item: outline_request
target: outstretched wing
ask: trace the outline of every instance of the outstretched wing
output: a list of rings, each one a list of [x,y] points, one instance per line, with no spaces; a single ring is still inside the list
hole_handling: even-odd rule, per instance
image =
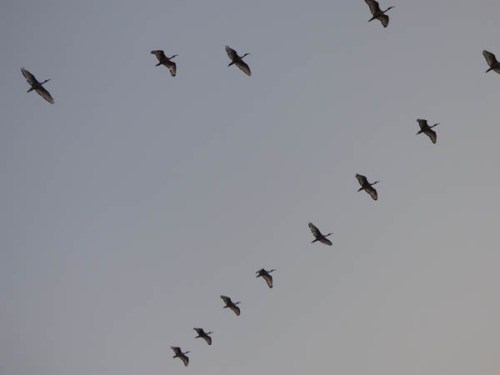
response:
[[[170,72],[172,77],[175,77],[176,75],[176,63],[172,62],[170,62],[170,65],[169,63],[168,68]]]
[[[367,182],[368,182],[366,177],[362,175],[358,174],[356,174],[356,177],[360,185],[363,186],[367,184]]]
[[[235,66],[236,64],[238,68],[243,71],[246,75],[251,76],[251,71],[249,67],[244,61],[241,60],[235,63]]]
[[[240,308],[237,306],[233,304],[233,305],[230,306],[230,308],[238,317],[240,314]]]
[[[231,299],[229,297],[222,295],[220,297],[226,305],[232,303]]]
[[[226,45],[225,48],[229,58],[232,60],[233,60],[238,57],[238,56],[235,50]]]
[[[161,61],[162,59],[166,57],[164,51],[162,50],[154,50],[150,52],[152,53],[150,54],[154,54],[157,58],[157,59]]]
[[[435,131],[431,129],[427,129],[424,133],[430,138],[433,144],[435,144],[437,140],[437,135]]]
[[[322,236],[321,232],[319,230],[314,224],[310,223],[308,225],[314,237],[317,238]]]
[[[189,357],[185,356],[187,355],[184,355],[180,356],[180,358],[183,362],[185,366],[188,366],[189,362]]]
[[[266,282],[269,288],[272,288],[273,286],[273,279],[271,275],[267,273],[262,275],[263,278]]]
[[[212,344],[212,340],[210,336],[206,335],[202,337],[206,342],[209,346],[210,345]]]
[[[428,124],[427,120],[423,119],[417,119],[417,121],[421,129],[422,130],[423,130],[428,127]]]
[[[54,100],[49,92],[42,86],[39,87],[34,90],[42,97],[47,101],[52,104],[54,104]]]
[[[382,14],[376,18],[382,23],[382,24],[385,29],[388,26],[389,22],[389,16],[385,14]]]
[[[23,75],[30,85],[32,85],[32,86],[38,83],[38,82],[34,75],[28,71],[28,70],[23,67],[22,69],[21,67],[21,71]]]
[[[376,189],[371,186],[370,186],[366,188],[365,187],[365,191],[370,195],[373,200],[377,200],[378,199],[378,195]]]
[[[182,354],[180,347],[175,347],[171,346],[171,349],[175,352],[173,353],[177,356]]]
[[[365,0],[365,1],[368,5],[373,16],[381,12],[380,7],[378,2],[374,0]]]
[[[494,54],[488,51],[484,50],[483,52],[483,56],[485,57],[487,63],[490,67],[498,62]]]
[[[332,246],[332,243],[328,238],[324,237],[318,240],[320,241],[320,242],[326,245],[331,246]]]

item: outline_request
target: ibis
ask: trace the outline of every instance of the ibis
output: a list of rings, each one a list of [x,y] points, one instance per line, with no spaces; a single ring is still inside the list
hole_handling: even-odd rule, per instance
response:
[[[231,62],[228,66],[228,67],[234,64],[235,65],[246,74],[251,77],[251,71],[249,67],[242,59],[250,53],[246,53],[242,56],[239,56],[237,52],[233,49],[228,46],[225,46],[226,51],[231,61]]]
[[[163,50],[153,50],[150,54],[154,54],[157,58],[159,62],[154,66],[158,66],[163,65],[168,68],[172,77],[176,77],[176,63],[170,60],[179,55],[174,55],[170,57],[166,56]]]
[[[358,192],[364,190],[370,195],[373,200],[377,200],[378,199],[378,195],[376,189],[372,187],[380,181],[376,181],[372,183],[369,183],[369,182],[365,176],[358,174],[357,173],[355,177],[356,177],[358,181],[361,186],[358,190]]]
[[[197,332],[197,336],[194,338],[201,338],[205,340],[208,345],[211,345],[212,343],[212,339],[209,335],[213,333],[211,332],[207,332],[207,333],[201,328],[195,328],[193,329]]]
[[[329,233],[325,235],[323,235],[319,229],[313,224],[309,222],[309,227],[312,233],[315,238],[316,239],[311,242],[313,243],[317,241],[330,246],[332,245],[332,243],[329,239],[325,238],[327,237],[333,234],[334,233]]]
[[[387,10],[382,11],[380,7],[378,2],[374,0],[365,0],[365,1],[368,5],[372,14],[372,18],[367,22],[370,22],[374,20],[374,19],[378,19],[382,24],[385,29],[388,26],[389,22],[389,16],[385,13],[387,12],[395,6],[391,6],[386,9]]]
[[[40,82],[38,81],[33,74],[23,67],[21,71],[23,75],[31,87],[27,92],[35,91],[48,102],[52,104],[54,103],[54,100],[51,95],[42,85],[50,81],[50,79],[44,80],[46,81]]]
[[[267,271],[263,268],[256,272],[257,274],[256,278],[261,277],[266,281],[266,282],[269,288],[272,288],[273,286],[273,279],[270,273],[275,271],[275,269],[274,269]]]
[[[240,309],[237,305],[241,303],[239,302],[233,302],[229,297],[222,295],[220,297],[223,301],[225,304],[224,308],[228,308],[231,309],[238,317],[240,314]]]
[[[431,126],[429,126],[427,120],[423,119],[417,119],[417,121],[420,127],[420,131],[417,132],[417,135],[423,133],[427,135],[431,140],[433,144],[435,144],[437,140],[437,135],[435,131],[431,129],[440,124],[438,123],[437,123]]]
[[[175,347],[171,346],[171,348],[174,352],[175,356],[174,354],[173,358],[180,358],[183,362],[185,366],[188,366],[189,362],[189,358],[185,355],[189,353],[189,351],[184,352],[184,353],[182,352],[180,347]]]

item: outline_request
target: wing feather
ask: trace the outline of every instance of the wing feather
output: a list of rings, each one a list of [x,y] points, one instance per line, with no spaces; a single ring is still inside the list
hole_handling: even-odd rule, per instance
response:
[[[239,69],[243,71],[246,75],[251,76],[251,71],[249,67],[244,61],[240,60],[235,63]]]
[[[317,238],[322,236],[321,232],[319,230],[314,224],[310,223],[309,222],[309,227],[313,235],[313,236]]]
[[[486,50],[483,50],[483,55],[485,58],[487,62],[490,67],[495,64],[498,63],[496,58],[494,54]]]
[[[267,273],[263,275],[262,276],[266,282],[269,288],[272,288],[273,286],[273,279],[271,275]]]
[[[383,14],[377,17],[377,18],[382,24],[385,29],[388,26],[389,22],[389,16],[385,14]]]
[[[378,195],[376,189],[371,186],[370,186],[365,189],[365,190],[371,197],[373,200],[377,200],[378,199]]]
[[[54,104],[54,100],[49,92],[42,86],[39,87],[34,90],[42,97],[47,101],[52,104]]]
[[[380,7],[378,2],[374,0],[365,0],[365,1],[368,5],[373,16],[374,16],[381,12]]]
[[[367,184],[367,182],[368,182],[366,177],[362,175],[358,174],[356,174],[356,177],[360,185],[363,186]]]
[[[238,56],[235,50],[226,45],[225,47],[226,53],[227,51],[228,57],[232,60],[233,60],[238,57]]]

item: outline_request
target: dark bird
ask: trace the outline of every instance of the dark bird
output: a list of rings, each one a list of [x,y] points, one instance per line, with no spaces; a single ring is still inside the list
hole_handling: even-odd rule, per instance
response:
[[[191,352],[187,351],[183,353],[180,347],[175,347],[171,346],[171,348],[174,352],[176,354],[172,357],[175,358],[180,358],[183,362],[185,366],[188,366],[189,362],[189,358],[185,355]]]
[[[368,5],[372,14],[372,18],[367,22],[370,22],[375,19],[378,19],[382,24],[384,28],[388,26],[389,22],[389,17],[385,13],[389,11],[391,9],[395,6],[391,6],[387,8],[387,9],[383,11],[381,10],[378,2],[374,0],[365,0],[365,1]]]
[[[431,126],[429,126],[427,120],[423,119],[417,119],[417,121],[420,127],[420,131],[416,135],[423,133],[427,135],[431,140],[433,144],[435,144],[437,140],[437,135],[435,131],[431,129],[440,124],[438,123],[437,123]]]
[[[230,308],[238,317],[240,314],[240,309],[237,305],[241,303],[239,302],[232,302],[232,301],[229,297],[222,295],[220,297],[223,301],[225,304],[224,308]]]
[[[484,50],[483,51],[483,56],[485,57],[486,61],[489,66],[489,69],[485,72],[487,73],[492,70],[500,74],[500,64],[497,60],[494,54],[488,51]]]
[[[171,76],[175,77],[176,75],[176,63],[170,60],[179,55],[174,55],[170,57],[166,56],[163,50],[154,50],[150,52],[152,53],[150,54],[154,54],[157,58],[159,62],[154,66],[158,66],[163,65],[168,68],[171,74]]]
[[[212,340],[210,336],[209,335],[213,333],[211,332],[205,333],[205,331],[201,328],[194,328],[198,335],[194,338],[203,338],[209,346],[210,345],[212,344]]]
[[[311,223],[308,223],[309,227],[315,239],[312,243],[318,241],[326,245],[332,246],[332,242],[328,239],[325,237],[327,237],[333,234],[334,233],[329,233],[325,235],[323,235],[317,227]]]
[[[51,95],[43,86],[45,83],[50,81],[50,79],[48,79],[40,83],[35,77],[35,76],[26,69],[21,67],[21,71],[23,75],[29,84],[30,84],[31,88],[27,91],[28,93],[34,90],[42,97],[47,101],[52,104],[54,103],[54,100]]]
[[[366,177],[362,175],[356,173],[356,177],[358,181],[361,186],[358,190],[358,192],[364,190],[371,196],[373,200],[377,200],[378,199],[378,195],[376,189],[371,186],[375,185],[380,181],[377,181],[373,183],[369,183]]]
[[[235,50],[229,47],[230,46],[225,46],[226,51],[231,61],[231,63],[227,66],[235,65],[240,69],[246,74],[251,77],[251,72],[249,66],[242,60],[245,56],[249,55],[249,53],[245,53],[244,55],[240,57]]]
[[[272,288],[273,286],[273,279],[270,273],[276,270],[274,269],[267,271],[263,268],[256,272],[257,274],[256,278],[257,277],[262,277],[266,282],[269,288]]]

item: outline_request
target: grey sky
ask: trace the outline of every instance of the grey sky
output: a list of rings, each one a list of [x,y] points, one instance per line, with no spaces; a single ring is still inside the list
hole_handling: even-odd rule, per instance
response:
[[[498,296],[500,254],[497,243],[500,211],[498,161],[500,75],[486,71],[483,48],[500,55],[498,1],[381,1],[382,8],[395,4],[387,30],[371,18],[365,1],[140,1],[6,0],[0,6],[1,51],[0,222],[0,373],[5,375],[254,374],[258,372],[298,374],[497,375],[500,364],[500,300]],[[53,106],[31,92],[19,69],[24,66],[40,80],[53,79],[46,86],[56,100]],[[246,56],[253,73],[250,78],[234,67],[227,68],[226,43]],[[357,192],[356,172],[378,181],[379,201]],[[163,48],[168,55],[177,54],[177,77],[172,78],[149,51]],[[326,232],[334,231],[332,248],[310,243],[309,220]],[[417,117],[439,123],[437,145],[418,132]],[[254,274],[260,267],[275,268],[275,287],[270,291]],[[240,318],[222,308],[221,293],[242,302]],[[171,344],[192,352],[189,368],[172,359]],[[198,326],[214,331],[212,348],[193,337]]]

